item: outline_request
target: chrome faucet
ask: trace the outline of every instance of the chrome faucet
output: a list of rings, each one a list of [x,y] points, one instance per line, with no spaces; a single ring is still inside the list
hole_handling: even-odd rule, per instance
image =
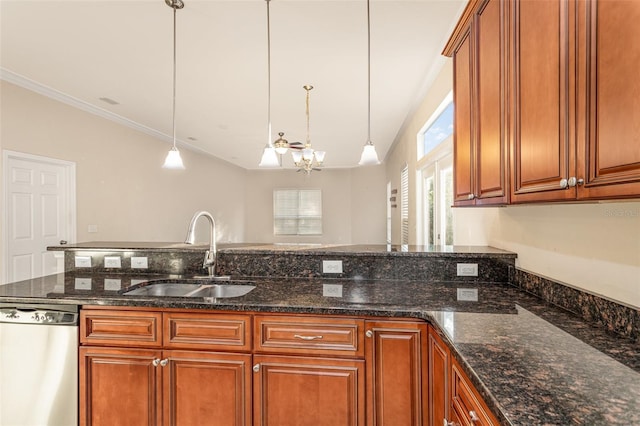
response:
[[[210,243],[209,250],[206,251],[203,263],[203,268],[207,268],[209,277],[215,276],[215,270],[217,257],[216,238],[216,228],[215,221],[212,215],[205,211],[200,211],[195,213],[190,222],[185,243],[188,244],[195,244],[195,227],[197,220],[201,217],[207,218],[210,224],[211,228]]]

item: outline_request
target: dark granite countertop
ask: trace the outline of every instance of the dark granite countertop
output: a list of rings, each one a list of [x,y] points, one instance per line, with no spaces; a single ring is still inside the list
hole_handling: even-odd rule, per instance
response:
[[[444,257],[466,255],[472,255],[476,257],[509,258],[516,258],[516,253],[487,246],[438,246],[374,244],[366,245],[312,244],[286,244],[250,243],[218,243],[217,248],[220,253],[251,254],[269,252],[278,254],[317,255],[382,256],[431,256]],[[96,250],[111,251],[118,250],[138,250],[161,251],[199,251],[208,249],[208,244],[189,245],[184,243],[174,242],[84,242],[75,244],[48,247],[47,250],[53,251]]]
[[[422,318],[434,324],[451,346],[454,354],[503,425],[640,425],[640,347],[632,341],[615,336],[510,285],[478,282],[461,283],[418,281],[319,279],[250,279],[257,288],[245,296],[231,299],[211,299],[163,298],[123,296],[119,293],[122,289],[149,280],[149,276],[65,273],[0,286],[0,303],[30,303],[163,307],[242,311],[306,313]],[[461,301],[458,295],[473,298],[477,289],[477,301]],[[157,275],[153,279],[175,280],[181,277]]]

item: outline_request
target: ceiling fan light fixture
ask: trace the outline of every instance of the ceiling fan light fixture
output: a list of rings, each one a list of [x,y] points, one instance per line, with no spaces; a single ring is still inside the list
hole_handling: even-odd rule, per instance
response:
[[[280,167],[278,155],[274,147],[267,144],[264,149],[261,160],[258,167],[265,168],[276,168]]]

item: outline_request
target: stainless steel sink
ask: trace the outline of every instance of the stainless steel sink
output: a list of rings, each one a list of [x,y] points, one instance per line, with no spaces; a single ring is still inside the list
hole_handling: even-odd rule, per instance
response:
[[[231,282],[223,284],[197,283],[189,282],[154,282],[156,283],[141,284],[127,291],[122,291],[122,295],[161,297],[191,297],[196,298],[201,297],[226,298],[239,297],[247,294],[256,287],[246,282],[242,284],[235,284]]]

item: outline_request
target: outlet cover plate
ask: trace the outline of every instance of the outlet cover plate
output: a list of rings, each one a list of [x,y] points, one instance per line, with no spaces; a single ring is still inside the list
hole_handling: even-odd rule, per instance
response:
[[[343,273],[343,268],[342,261],[340,260],[323,260],[322,263],[322,273],[328,274],[339,274]]]
[[[134,269],[147,269],[148,267],[148,258],[146,257],[131,257],[131,268]]]
[[[75,256],[75,263],[74,263],[76,268],[91,268],[92,265],[91,256]]]
[[[472,276],[477,277],[478,275],[478,264],[476,263],[457,263],[457,276]]]
[[[119,256],[105,256],[104,259],[104,267],[107,268],[121,268],[121,257]]]

